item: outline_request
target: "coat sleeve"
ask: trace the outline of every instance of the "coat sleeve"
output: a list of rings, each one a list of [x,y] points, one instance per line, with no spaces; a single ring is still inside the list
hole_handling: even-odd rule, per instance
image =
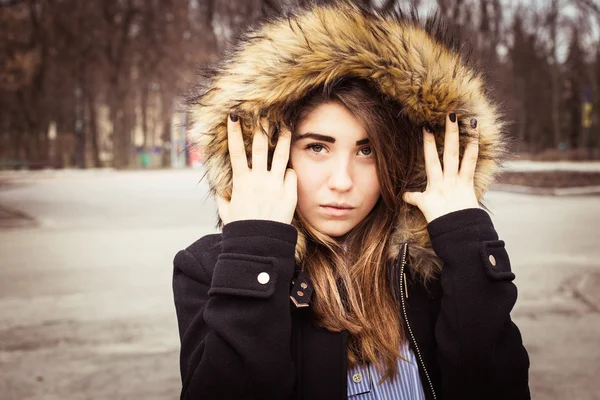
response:
[[[444,263],[441,275],[442,295],[440,312],[436,322],[435,333],[437,344],[437,356],[441,371],[442,398],[530,399],[528,382],[529,358],[518,327],[511,320],[510,313],[517,299],[517,289],[504,241],[499,240],[488,213],[484,209],[473,208],[449,213],[430,222],[427,227],[434,250]]]
[[[218,257],[213,258],[214,266],[202,265],[211,257],[202,257],[208,246],[201,241],[176,254],[174,261],[173,289],[181,343],[180,364],[182,383],[181,399],[288,399],[294,388],[295,375],[290,349],[291,323],[289,300],[289,287],[295,268],[295,248],[298,231],[291,225],[272,221],[244,220],[224,225]]]

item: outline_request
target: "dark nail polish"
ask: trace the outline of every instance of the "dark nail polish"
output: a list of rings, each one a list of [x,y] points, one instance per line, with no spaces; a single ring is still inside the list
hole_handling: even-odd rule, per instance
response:
[[[230,116],[231,121],[233,122],[237,122],[238,120],[238,115],[234,113],[231,113]]]
[[[451,122],[454,123],[456,122],[456,115],[453,111],[452,113],[450,113],[449,117]]]
[[[424,127],[426,132],[431,133],[433,133],[433,130],[430,125],[426,124]]]
[[[477,129],[477,119],[474,118],[470,120],[470,124],[471,128],[475,129],[476,127]]]

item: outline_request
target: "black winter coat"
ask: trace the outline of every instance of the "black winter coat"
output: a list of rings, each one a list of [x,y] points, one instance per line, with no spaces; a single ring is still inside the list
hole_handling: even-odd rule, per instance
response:
[[[347,333],[326,331],[313,325],[312,308],[295,308],[290,299],[291,282],[296,271],[294,253],[298,231],[291,225],[270,221],[248,220],[229,223],[223,227],[223,233],[205,236],[175,256],[173,286],[181,343],[180,363],[182,382],[181,399],[287,399],[334,400],[347,398]],[[517,289],[504,241],[500,240],[486,211],[479,209],[467,209],[450,213],[431,221],[427,226],[434,251],[444,262],[440,279],[428,290],[412,278],[410,265],[406,263],[407,244],[403,245],[399,260],[403,272],[399,276],[402,298],[399,308],[411,347],[418,361],[421,379],[427,399],[487,399],[517,400],[530,398],[528,379],[529,359],[517,326],[511,321],[510,312],[517,298]]]

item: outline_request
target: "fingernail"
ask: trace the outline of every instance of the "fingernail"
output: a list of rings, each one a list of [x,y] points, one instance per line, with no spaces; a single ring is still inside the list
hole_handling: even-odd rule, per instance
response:
[[[433,133],[433,131],[431,127],[431,125],[430,127],[427,123],[424,127],[426,132],[431,133]]]
[[[456,122],[456,115],[453,111],[452,113],[450,113],[449,117],[451,122],[454,123]]]
[[[231,113],[230,116],[231,121],[233,122],[237,122],[238,120],[238,115],[234,113]]]
[[[470,120],[470,125],[473,129],[477,128],[477,119],[474,118]]]

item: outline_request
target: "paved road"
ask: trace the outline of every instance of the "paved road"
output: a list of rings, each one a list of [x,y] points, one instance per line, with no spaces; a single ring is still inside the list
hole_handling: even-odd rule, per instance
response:
[[[0,175],[0,351],[0,400],[31,400],[122,399],[141,398],[151,400],[177,399],[179,387],[177,331],[170,284],[173,254],[203,235],[214,231],[215,206],[206,196],[206,184],[198,183],[202,172],[187,170],[143,172],[74,171]],[[600,273],[600,248],[597,237],[600,224],[600,196],[550,197],[490,192],[486,199],[496,226],[508,249],[519,289],[519,299],[512,316],[520,328],[531,358],[531,386],[534,399],[600,399],[600,314],[591,291]],[[35,217],[35,223],[18,217],[22,212]]]

